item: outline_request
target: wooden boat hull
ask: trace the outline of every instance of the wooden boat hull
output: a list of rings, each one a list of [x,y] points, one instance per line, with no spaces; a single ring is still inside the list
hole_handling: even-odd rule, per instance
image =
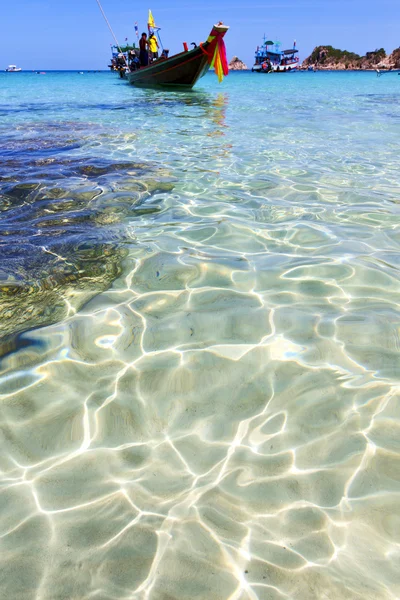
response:
[[[298,63],[292,63],[294,64],[282,65],[281,65],[278,70],[277,66],[272,66],[274,67],[268,69],[264,69],[263,70],[262,65],[254,65],[252,69],[252,72],[261,73],[283,73],[296,72],[298,69]]]
[[[187,89],[191,89],[201,77],[205,75],[209,68],[208,58],[205,52],[207,45],[207,42],[203,44],[203,48],[197,47],[192,50],[175,55],[167,59],[159,59],[150,65],[125,74],[130,84],[140,87],[171,87]]]

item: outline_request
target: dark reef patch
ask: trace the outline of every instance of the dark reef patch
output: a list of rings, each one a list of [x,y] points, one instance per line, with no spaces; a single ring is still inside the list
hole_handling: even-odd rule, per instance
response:
[[[152,204],[146,206],[145,202],[155,193],[171,191],[174,187],[174,180],[156,163],[111,160],[90,156],[67,156],[64,150],[84,145],[88,130],[80,125],[73,127],[69,124],[44,126],[35,125],[21,133],[0,136],[0,319],[0,356],[14,347],[22,332],[59,321],[80,308],[94,295],[108,288],[121,273],[121,264],[127,253],[127,245],[133,242],[123,221],[158,212],[159,208]]]

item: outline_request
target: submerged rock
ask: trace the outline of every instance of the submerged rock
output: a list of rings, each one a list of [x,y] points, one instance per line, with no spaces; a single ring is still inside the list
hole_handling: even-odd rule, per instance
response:
[[[62,154],[44,158],[7,155],[0,165],[0,210],[2,217],[0,224],[0,356],[15,347],[22,332],[59,321],[78,310],[95,295],[107,289],[121,273],[121,264],[127,253],[125,244],[133,242],[123,223],[124,219],[157,212],[159,207],[144,204],[153,194],[173,191],[175,183],[167,172],[154,163],[81,158],[67,158]],[[28,140],[27,151],[32,147],[32,140]]]
[[[53,324],[65,318],[76,311],[95,295],[107,289],[121,273],[121,261],[127,253],[126,249],[110,244],[102,244],[84,250],[77,248],[62,248],[58,254],[43,249],[41,253],[33,252],[32,261],[26,261],[29,268],[20,268],[15,276],[9,275],[6,279],[4,272],[0,282],[0,356],[16,347],[18,334],[36,327]],[[28,247],[23,251],[29,251]]]

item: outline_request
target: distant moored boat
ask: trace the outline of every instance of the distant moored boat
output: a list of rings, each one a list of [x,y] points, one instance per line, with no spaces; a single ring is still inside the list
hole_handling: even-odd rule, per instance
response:
[[[5,69],[6,72],[21,72],[22,70],[23,69],[19,68],[15,65],[9,65],[8,68]]]
[[[298,51],[296,47],[296,40],[294,43],[292,49],[280,50],[281,43],[268,40],[266,40],[264,35],[264,40],[262,45],[256,49],[255,58],[255,63],[252,69],[253,72],[274,73],[286,73],[296,71],[299,66],[299,59],[297,55]]]

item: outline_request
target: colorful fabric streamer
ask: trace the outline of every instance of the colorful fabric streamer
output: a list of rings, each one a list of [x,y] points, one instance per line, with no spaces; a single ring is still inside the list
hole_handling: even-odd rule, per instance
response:
[[[201,44],[203,52],[207,54],[210,67],[214,67],[216,74],[220,83],[223,80],[224,76],[228,75],[229,69],[226,54],[225,44],[223,38],[225,31],[223,33],[214,27],[207,39],[208,46],[205,50]]]

